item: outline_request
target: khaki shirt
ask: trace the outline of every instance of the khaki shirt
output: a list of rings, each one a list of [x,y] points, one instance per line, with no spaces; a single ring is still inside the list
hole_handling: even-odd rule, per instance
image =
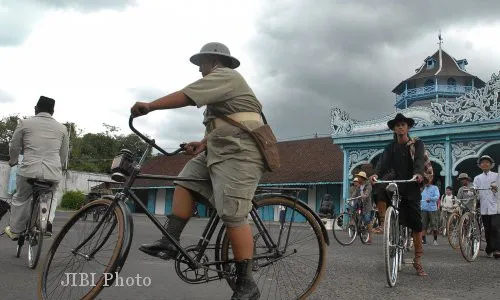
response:
[[[262,110],[262,106],[249,86],[241,75],[236,71],[225,67],[216,69],[209,74],[185,87],[181,91],[195,103],[199,107],[206,106],[203,123],[206,125],[207,147],[207,165],[233,158],[249,161],[262,162],[262,157],[252,137],[247,133],[241,129],[230,125],[213,128],[213,119],[217,118],[213,111],[227,115],[240,112],[255,112],[260,114]],[[243,121],[242,124],[246,126],[250,131],[262,126],[262,123],[255,121]]]

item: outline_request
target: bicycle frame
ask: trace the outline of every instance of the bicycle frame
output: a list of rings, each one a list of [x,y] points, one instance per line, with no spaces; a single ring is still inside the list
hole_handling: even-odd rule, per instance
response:
[[[131,228],[128,230],[133,230],[131,215],[127,207],[123,204],[125,200],[130,199],[136,204],[142,208],[147,216],[164,236],[166,236],[170,241],[179,251],[179,255],[187,260],[189,267],[193,269],[197,269],[202,267],[206,268],[211,265],[219,265],[222,263],[229,263],[233,260],[223,261],[216,261],[204,263],[199,262],[203,256],[215,231],[220,220],[219,216],[214,211],[208,222],[198,243],[200,250],[199,254],[194,257],[188,254],[187,250],[181,246],[179,242],[168,233],[165,228],[160,222],[146,207],[132,190],[132,185],[136,179],[152,179],[199,182],[208,182],[208,179],[201,179],[171,176],[144,174],[140,173],[141,168],[145,161],[147,153],[154,147],[165,155],[170,156],[181,152],[184,148],[180,148],[173,152],[169,153],[156,145],[154,140],[149,139],[135,129],[130,118],[129,125],[133,132],[145,141],[148,145],[138,163],[134,163],[131,173],[128,177],[124,176],[125,180],[122,191],[118,192],[93,230],[72,252],[74,255],[81,255],[90,260],[99,250],[105,242],[107,238],[89,254],[84,256],[78,252],[97,232],[114,209],[116,205],[120,205],[125,215],[125,224],[130,222]],[[250,214],[267,247],[277,249],[281,243],[281,233],[277,243],[272,239],[258,213],[254,205]],[[118,259],[118,272],[126,259],[130,246],[133,233],[130,233],[130,240],[125,241],[124,248]],[[275,253],[266,253],[254,257],[254,259],[263,258],[270,258],[274,257]],[[285,242],[285,247],[283,252],[285,252],[290,238],[290,230],[288,231]],[[290,229],[295,218],[295,210],[293,210],[290,225]],[[298,197],[294,197],[295,205],[300,205]],[[322,227],[324,230],[324,225],[320,222],[318,222]],[[270,259],[267,265],[274,262]],[[279,194],[282,198],[287,196]],[[292,189],[295,190],[305,190],[303,189]],[[110,234],[113,228],[107,233]],[[214,271],[221,272],[219,269]]]

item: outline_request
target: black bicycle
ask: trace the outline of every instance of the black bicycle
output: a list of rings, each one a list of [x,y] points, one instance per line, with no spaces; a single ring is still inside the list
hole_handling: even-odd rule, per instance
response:
[[[368,229],[368,224],[364,221],[362,213],[363,209],[360,196],[352,198],[346,199],[346,203],[344,211],[337,216],[334,220],[332,231],[335,239],[342,245],[346,246],[352,244],[356,238],[358,234],[362,243],[366,244],[370,237],[370,233]]]
[[[123,267],[130,249],[133,236],[133,219],[124,202],[129,199],[144,209],[145,213],[162,234],[166,236],[180,251],[174,263],[177,275],[184,281],[191,284],[205,283],[216,280],[226,280],[234,290],[235,284],[235,268],[232,250],[226,231],[217,214],[213,212],[197,244],[183,247],[168,233],[158,219],[149,212],[131,188],[136,179],[150,179],[196,181],[201,179],[143,174],[139,172],[152,146],[165,155],[173,155],[183,151],[182,147],[171,153],[165,151],[133,127],[133,119],[129,118],[129,125],[133,132],[147,142],[148,146],[138,163],[133,160],[130,150],[122,150],[112,162],[113,180],[123,182],[123,189],[115,195],[114,200],[106,199],[94,200],[81,208],[61,229],[48,253],[39,279],[38,294],[41,299],[94,299],[104,287],[109,287]],[[253,271],[263,299],[304,299],[313,292],[323,275],[326,261],[326,246],[329,242],[327,232],[317,215],[304,203],[298,199],[298,190],[295,195],[277,193],[273,190],[268,189],[252,199],[253,207],[250,213],[250,221],[254,234],[254,248]],[[88,286],[63,286],[62,282],[68,272],[85,273],[93,273],[92,284]],[[91,214],[94,210],[103,208],[107,209],[98,222],[82,220],[81,216]]]
[[[386,275],[387,281],[389,286],[392,287],[397,283],[398,272],[402,270],[403,258],[405,252],[408,251],[411,245],[410,232],[408,228],[399,222],[399,206],[401,199],[399,192],[398,183],[404,183],[417,182],[415,177],[408,180],[402,180],[376,181],[377,184],[388,184],[386,190],[393,193],[392,200],[392,205],[387,208],[385,215],[383,244]]]
[[[33,269],[35,269],[39,260],[43,243],[43,239],[46,229],[49,216],[50,208],[52,204],[53,194],[52,187],[54,183],[50,181],[28,178],[28,183],[32,185],[33,190],[30,208],[30,217],[26,226],[26,229],[21,233],[17,242],[16,257],[19,258],[24,244],[26,241],[28,244],[28,266]]]

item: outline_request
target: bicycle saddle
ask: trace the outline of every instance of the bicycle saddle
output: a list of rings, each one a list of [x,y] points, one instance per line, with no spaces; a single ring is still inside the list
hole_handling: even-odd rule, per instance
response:
[[[27,180],[29,184],[37,187],[46,188],[50,188],[53,186],[54,182],[46,180],[33,178],[30,178]]]

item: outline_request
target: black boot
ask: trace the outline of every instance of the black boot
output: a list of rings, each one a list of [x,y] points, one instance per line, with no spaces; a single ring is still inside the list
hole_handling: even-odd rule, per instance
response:
[[[167,260],[176,258],[178,253],[177,249],[171,241],[164,235],[161,239],[149,244],[144,244],[139,247],[139,250],[149,255],[161,258]],[[179,242],[181,233],[188,221],[174,215],[169,215],[166,227],[166,231]]]
[[[244,260],[235,263],[236,267],[236,286],[232,295],[231,300],[258,300],[260,297],[260,292],[256,283],[253,278],[252,272],[253,260]]]

